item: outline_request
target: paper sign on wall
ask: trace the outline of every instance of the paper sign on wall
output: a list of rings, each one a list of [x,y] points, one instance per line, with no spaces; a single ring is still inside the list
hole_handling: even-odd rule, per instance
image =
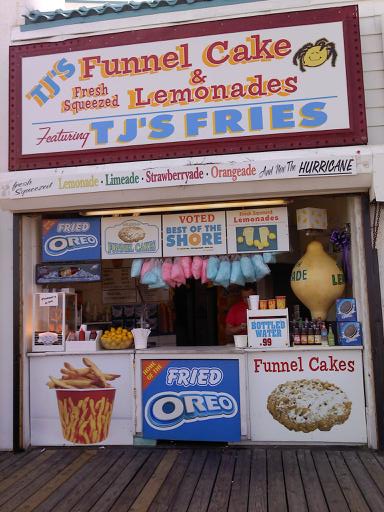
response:
[[[287,207],[253,209],[245,210],[227,211],[227,235],[228,253],[232,254],[237,253],[246,253],[279,252],[289,250],[289,236]]]
[[[163,216],[163,252],[164,256],[178,256],[200,254],[226,254],[226,247],[225,212],[194,212]]]
[[[102,236],[102,259],[108,259],[137,258],[146,257],[158,257],[162,256],[161,240],[161,215],[154,215],[152,216],[141,216],[138,218],[134,217],[102,218],[101,226]]]
[[[39,305],[42,307],[57,306],[58,304],[58,294],[56,293],[41,293],[39,296]]]

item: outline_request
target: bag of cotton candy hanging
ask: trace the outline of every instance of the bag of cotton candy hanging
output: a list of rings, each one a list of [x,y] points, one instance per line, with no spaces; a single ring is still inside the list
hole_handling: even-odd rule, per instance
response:
[[[201,273],[203,264],[203,260],[201,256],[194,256],[193,258],[191,267],[192,275],[196,280],[201,279]]]
[[[266,263],[265,263],[263,258],[260,254],[256,254],[251,257],[251,258],[255,271],[256,281],[260,281],[262,279],[267,275],[270,273],[270,269]]]
[[[156,283],[158,279],[158,277],[155,270],[155,265],[156,261],[153,257],[149,260],[145,260],[143,264],[141,270],[141,283],[147,285],[152,285]]]
[[[171,278],[176,284],[177,285],[185,284],[186,283],[186,279],[182,265],[180,259],[180,257],[175,257],[172,265],[171,274]]]
[[[245,278],[242,272],[241,267],[240,260],[238,259],[233,259],[231,263],[231,265],[230,284],[236,284],[242,286],[246,285],[245,284]]]
[[[171,258],[165,258],[165,259],[162,265],[161,272],[163,281],[170,286],[174,288],[176,284],[174,280],[171,277],[172,268],[173,264]]]
[[[218,271],[214,280],[214,284],[217,285],[222,286],[226,288],[229,286],[230,282],[231,266],[230,262],[227,257],[223,257],[220,261]]]
[[[149,284],[149,288],[153,289],[164,288],[168,288],[168,286],[162,277],[162,261],[158,259],[155,263],[153,267],[152,271],[156,278],[156,282],[151,284]]]
[[[207,279],[211,281],[214,281],[218,272],[220,263],[219,258],[216,256],[211,256],[208,258],[207,269]]]
[[[240,259],[240,264],[242,273],[246,282],[255,282],[256,278],[254,266],[249,256],[243,255]]]

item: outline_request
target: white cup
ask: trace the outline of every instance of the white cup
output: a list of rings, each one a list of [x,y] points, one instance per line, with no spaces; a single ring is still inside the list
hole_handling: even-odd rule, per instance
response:
[[[150,334],[151,330],[150,329],[136,328],[137,329],[132,329],[134,340],[135,349],[146,349],[147,347],[148,338]]]
[[[248,298],[249,309],[253,310],[258,309],[259,309],[259,295],[250,295]]]
[[[238,348],[246,348],[248,343],[248,336],[246,335],[234,335],[234,339],[235,347]]]
[[[146,349],[148,340],[147,338],[134,337],[134,344],[136,349]]]

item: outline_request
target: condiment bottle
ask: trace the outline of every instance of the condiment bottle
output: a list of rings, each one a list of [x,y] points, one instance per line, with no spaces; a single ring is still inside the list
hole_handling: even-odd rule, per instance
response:
[[[79,332],[79,341],[85,341],[85,332],[83,328],[81,328]]]
[[[305,326],[303,326],[300,337],[302,346],[303,345],[307,345],[308,343],[308,332]]]
[[[335,339],[334,335],[331,324],[329,327],[328,336],[328,345],[330,346],[334,346],[335,344]]]
[[[321,340],[321,331],[319,326],[318,324],[315,330],[315,344],[317,345],[321,345],[322,341]]]
[[[293,338],[294,345],[300,345],[301,343],[301,338],[298,327],[297,329],[296,327],[294,330],[294,340]]]
[[[91,340],[95,340],[97,338],[97,334],[96,330],[91,330],[91,332],[89,338]]]
[[[308,335],[307,339],[308,343],[309,344],[313,345],[315,342],[315,338],[314,331],[312,327],[309,327],[308,331]]]
[[[323,322],[321,326],[321,342],[325,344],[328,343],[328,333],[325,322]]]
[[[67,338],[67,341],[76,341],[76,336],[75,332],[71,331],[70,331]]]

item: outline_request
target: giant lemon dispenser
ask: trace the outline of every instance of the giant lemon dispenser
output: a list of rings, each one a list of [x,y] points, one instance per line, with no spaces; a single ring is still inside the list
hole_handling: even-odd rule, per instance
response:
[[[322,244],[318,241],[312,241],[308,245],[305,253],[292,270],[291,279],[291,288],[295,294],[305,306],[309,308],[313,319],[321,318],[325,320],[329,309],[336,300],[342,296],[345,286],[344,274],[333,258],[326,253]]]

